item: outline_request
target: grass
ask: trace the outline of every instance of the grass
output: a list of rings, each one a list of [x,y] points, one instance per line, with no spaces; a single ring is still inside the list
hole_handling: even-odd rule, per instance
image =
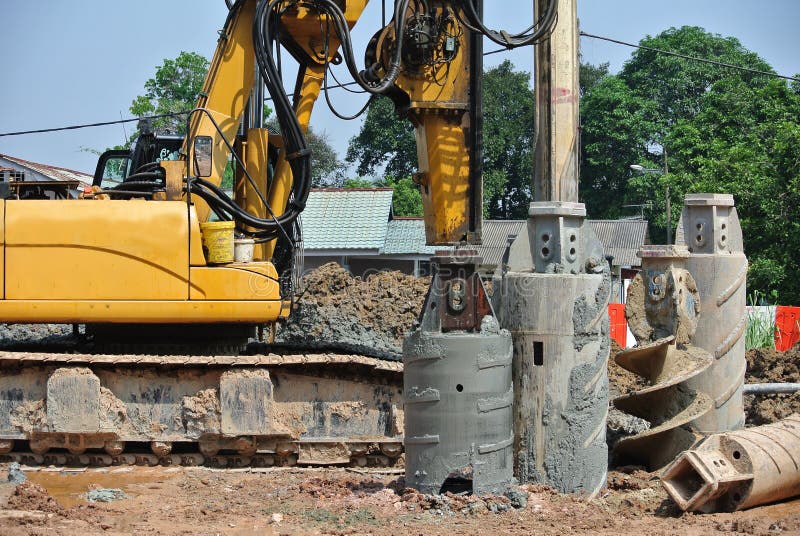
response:
[[[775,348],[775,341],[776,325],[774,317],[759,314],[753,309],[749,309],[747,315],[747,323],[745,335],[745,346],[747,350],[761,348]],[[760,302],[763,297],[758,291],[754,291],[749,297],[750,306],[754,307]]]

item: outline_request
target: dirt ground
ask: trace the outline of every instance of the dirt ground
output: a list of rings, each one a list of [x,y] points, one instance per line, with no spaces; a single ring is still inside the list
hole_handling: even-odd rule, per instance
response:
[[[762,349],[747,351],[748,370],[746,381],[750,383],[800,383],[800,344],[785,352],[780,352],[770,349]],[[748,425],[758,425],[771,423],[784,418],[794,413],[800,413],[800,391],[793,394],[784,394],[761,396],[745,396],[745,409]]]
[[[559,495],[539,485],[522,488],[525,506],[517,510],[506,497],[478,498],[461,496],[425,497],[403,488],[402,477],[395,475],[366,475],[343,469],[273,469],[256,472],[186,468],[142,468],[138,467],[74,473],[40,472],[27,473],[31,481],[19,485],[1,484],[0,493],[7,506],[0,511],[0,533],[8,535],[27,534],[263,534],[267,535],[362,534],[394,536],[400,534],[440,535],[461,534],[610,534],[633,533],[654,535],[729,533],[754,534],[800,534],[800,500],[762,507],[739,513],[706,515],[677,514],[653,475],[631,468],[610,473],[608,490],[600,497],[588,502],[577,497]],[[121,487],[127,498],[108,503],[89,503],[81,496],[94,486]]]

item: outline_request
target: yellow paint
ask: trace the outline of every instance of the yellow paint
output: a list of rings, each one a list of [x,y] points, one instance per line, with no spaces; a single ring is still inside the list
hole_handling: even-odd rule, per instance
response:
[[[211,136],[213,140],[212,151],[212,175],[206,179],[216,185],[220,185],[230,154],[223,138],[233,142],[237,132],[241,116],[245,110],[254,83],[255,63],[252,29],[256,0],[247,0],[235,14],[227,35],[220,40],[208,72],[201,95],[195,106],[199,108],[205,108],[219,125],[221,130],[221,136],[206,113],[197,113],[191,118],[188,141],[198,136]],[[203,222],[208,220],[210,209],[204,201],[193,196],[193,201],[196,205],[199,220]],[[193,147],[184,147],[184,151],[188,154],[192,174],[194,174]]]
[[[465,138],[465,133],[460,123],[454,124],[441,115],[429,114],[422,117],[416,130],[418,147],[421,157],[420,174],[418,178],[421,188],[426,235],[429,244],[450,244],[465,241],[468,229],[467,225],[470,203],[469,178],[470,166],[470,157]]]
[[[300,96],[296,104],[296,114],[303,132],[307,132],[314,105],[321,91],[325,66],[319,65],[312,65],[307,68],[301,87]],[[286,159],[286,151],[281,151],[276,167],[268,198],[269,203],[276,215],[283,214],[288,203],[288,199],[294,180],[289,163]],[[275,239],[265,245],[265,252],[266,258],[272,258],[276,243]]]
[[[278,319],[286,305],[280,301],[186,301],[161,300],[4,300],[0,302],[0,318],[22,323],[48,322],[59,323],[140,323],[160,324],[181,323],[267,323]]]
[[[132,200],[8,200],[5,204],[5,230],[6,252],[5,297],[9,300],[180,300],[188,297],[188,224],[187,205],[183,202]],[[41,310],[42,320],[55,321]]]
[[[6,201],[1,201],[0,204],[0,281],[5,281],[5,209]],[[5,298],[5,284],[0,285],[0,300]]]
[[[199,223],[195,206],[190,206],[190,210],[189,214],[191,219],[189,229],[189,240],[190,262],[190,266],[206,266],[206,260],[202,248],[202,234],[200,230]]]
[[[184,187],[183,181],[185,176],[186,166],[185,161],[175,160],[177,161],[164,161],[160,162],[160,166],[165,170],[166,200],[175,201],[183,199],[184,195],[183,191]]]
[[[250,300],[259,301],[268,300],[275,301],[280,299],[280,293],[277,273],[272,263],[249,263],[245,264],[231,264],[224,267],[192,267],[191,272],[191,292],[190,296],[192,300]]]
[[[247,170],[253,181],[264,195],[268,190],[268,153],[270,136],[268,129],[250,129],[247,134],[246,150],[243,159]],[[259,196],[243,172],[238,180],[241,197],[240,205],[249,213],[263,219],[268,218],[272,216]],[[255,244],[253,260],[268,260],[264,244]]]
[[[467,145],[466,132],[468,127],[470,63],[469,31],[464,27],[459,38],[459,52],[447,68],[439,65],[437,70],[427,65],[415,71],[405,68],[395,84],[409,99],[408,116],[416,128],[417,145],[420,173],[416,178],[421,187],[427,244],[432,245],[444,245],[460,243],[466,241],[469,225],[470,198],[473,193],[469,191],[470,156]],[[429,7],[441,14],[452,2],[430,0]],[[379,50],[386,50],[382,43],[393,35],[391,29],[386,29],[380,39]]]

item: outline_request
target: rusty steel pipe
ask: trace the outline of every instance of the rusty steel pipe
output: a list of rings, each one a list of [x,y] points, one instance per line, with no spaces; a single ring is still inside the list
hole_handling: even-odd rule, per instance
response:
[[[683,453],[665,469],[661,477],[662,483],[669,495],[682,510],[700,512],[736,511],[800,495],[800,414],[795,414],[777,423],[748,429],[712,435],[698,446]]]

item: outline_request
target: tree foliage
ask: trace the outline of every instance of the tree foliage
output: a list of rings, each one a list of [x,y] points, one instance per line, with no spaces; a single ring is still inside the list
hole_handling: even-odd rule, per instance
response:
[[[377,176],[381,174],[394,177],[410,177],[417,169],[417,154],[414,130],[410,122],[397,117],[394,105],[388,97],[377,97],[370,105],[359,134],[350,140],[345,159],[350,164],[357,163],[357,173],[361,176]]]
[[[209,63],[207,59],[201,55],[193,52],[181,52],[176,59],[166,59],[156,70],[155,76],[144,83],[145,94],[136,97],[129,108],[132,114],[139,116],[161,115],[192,110],[199,94],[202,90]],[[177,116],[153,120],[153,127],[158,132],[174,134],[186,134],[185,116]]]
[[[422,200],[420,191],[418,187],[411,178],[396,179],[389,177],[384,180],[377,180],[375,181],[361,178],[349,179],[345,180],[342,186],[345,188],[365,188],[388,187],[393,189],[393,215],[401,217],[418,217],[422,216]]]
[[[785,303],[800,303],[800,284],[795,279],[797,251],[800,246],[798,203],[800,144],[800,99],[795,88],[776,78],[679,58],[639,48],[618,75],[603,77],[594,87],[588,88],[582,101],[582,149],[581,196],[593,218],[614,218],[626,213],[622,205],[649,204],[646,215],[651,222],[651,234],[658,242],[664,241],[666,185],[670,185],[673,229],[679,218],[684,195],[690,192],[722,192],[734,194],[744,233],[745,249],[751,264],[749,286],[767,294],[776,289]],[[644,45],[769,72],[772,68],[754,53],[744,48],[737,39],[708,33],[697,27],[673,28],[640,42]],[[628,167],[634,163],[670,171],[665,174],[636,174]]]

